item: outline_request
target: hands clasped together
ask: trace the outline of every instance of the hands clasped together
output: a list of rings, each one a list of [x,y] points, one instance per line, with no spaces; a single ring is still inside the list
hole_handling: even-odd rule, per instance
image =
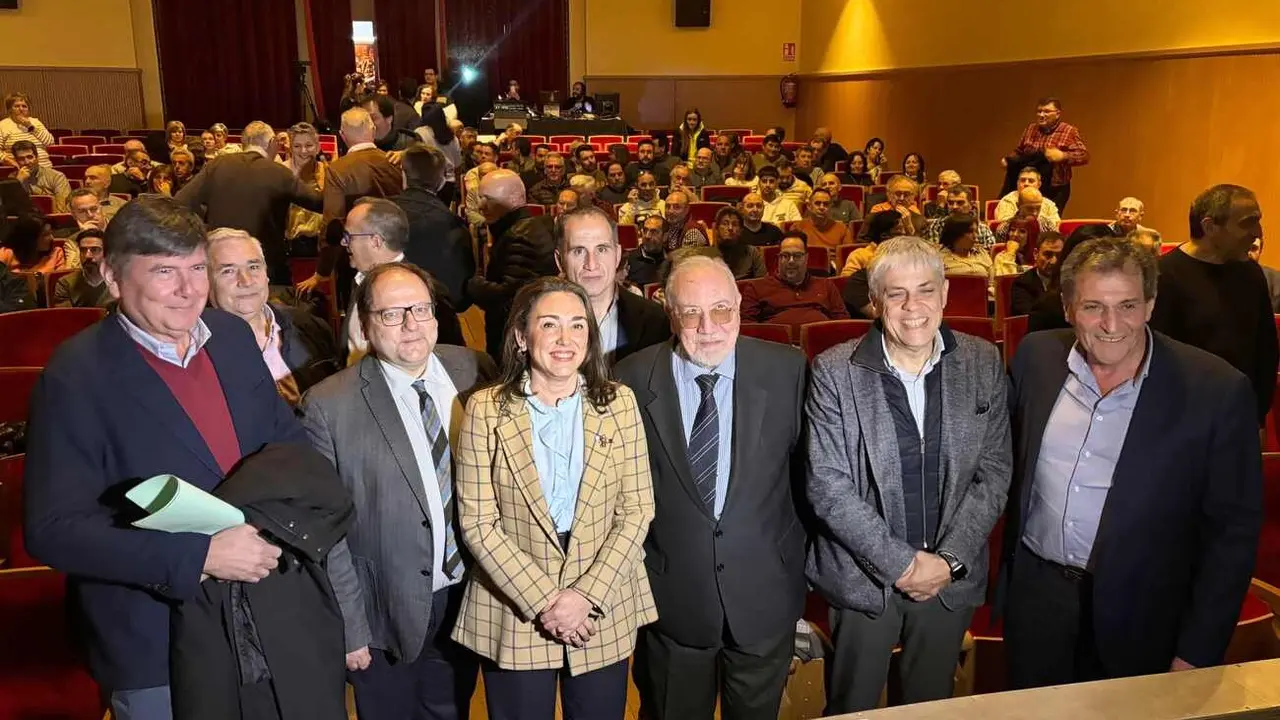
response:
[[[913,600],[919,602],[924,602],[935,596],[952,581],[950,567],[943,558],[935,554],[922,551],[918,551],[903,575],[895,582],[894,586]]]
[[[597,630],[592,616],[593,604],[575,589],[565,589],[559,591],[552,599],[550,603],[538,616],[537,620],[544,632],[559,642],[578,648],[584,647]]]

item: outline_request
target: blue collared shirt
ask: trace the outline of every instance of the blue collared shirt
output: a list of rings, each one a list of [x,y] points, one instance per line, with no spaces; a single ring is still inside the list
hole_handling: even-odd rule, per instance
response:
[[[554,406],[548,406],[534,396],[526,380],[525,389],[533,437],[532,448],[542,490],[557,531],[564,534],[572,529],[581,480],[584,472],[584,428],[581,381],[577,391]]]
[[[1052,562],[1072,567],[1088,568],[1102,513],[1143,381],[1149,372],[1152,338],[1148,328],[1146,357],[1137,375],[1103,396],[1080,347],[1073,348],[1067,360],[1069,372],[1046,425],[1030,494],[1027,523],[1022,536],[1023,543],[1035,554]]]
[[[718,449],[716,473],[716,491],[713,509],[713,514],[718,520],[723,510],[731,472],[733,433],[733,389],[736,370],[736,349],[715,369],[706,369],[690,361],[678,350],[672,354],[672,369],[679,398],[686,449],[693,429],[694,420],[701,401],[701,390],[696,380],[699,375],[714,373],[720,376],[713,392],[718,414]]]
[[[117,312],[116,315],[127,334],[145,350],[162,360],[185,369],[198,352],[205,346],[211,337],[211,331],[201,317],[197,322],[190,333],[190,340],[185,356],[178,356],[177,345],[154,337],[131,322],[123,312]]]
[[[880,336],[886,365],[900,380],[906,392],[909,408],[916,423],[919,435],[923,439],[927,396],[926,387],[926,378],[941,359],[944,343],[940,329],[935,336],[932,354],[918,373],[906,372],[895,365],[890,356],[885,335]]]

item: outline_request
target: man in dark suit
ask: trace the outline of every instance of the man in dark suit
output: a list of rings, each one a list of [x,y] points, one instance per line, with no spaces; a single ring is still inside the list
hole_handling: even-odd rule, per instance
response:
[[[468,278],[465,292],[485,313],[486,350],[500,364],[507,319],[514,296],[523,285],[536,277],[558,275],[555,259],[554,223],[550,216],[532,216],[527,209],[524,185],[516,174],[508,170],[496,170],[487,174],[480,182],[480,193],[484,200],[483,209],[492,242],[485,274]]]
[[[466,568],[454,513],[452,449],[467,398],[476,387],[496,378],[496,368],[486,355],[465,348],[438,344],[428,275],[408,263],[388,263],[371,270],[357,293],[357,312],[371,351],[358,363],[315,387],[302,401],[303,423],[314,446],[334,464],[355,500],[359,521],[329,555],[329,573],[346,625],[347,664],[360,717],[369,720],[449,720],[467,718],[478,669],[478,658],[449,637],[462,601]]]
[[[443,185],[446,160],[440,150],[424,145],[408,149],[402,157],[401,164],[407,183],[404,192],[392,199],[406,214],[409,224],[409,240],[404,250],[405,260],[425,270],[448,290],[447,297],[435,297],[436,302],[447,301],[456,313],[464,311],[472,304],[465,292],[466,281],[475,275],[475,259],[471,237],[465,223],[442,202],[435,192]]]
[[[804,558],[805,533],[798,518],[793,492],[805,386],[805,360],[797,349],[739,336],[740,296],[729,268],[719,259],[695,255],[676,263],[666,283],[665,301],[676,340],[643,349],[616,366],[616,377],[634,391],[645,421],[657,511],[645,544],[645,558],[660,620],[640,631],[634,673],[644,714],[655,720],[711,720],[718,695],[724,720],[775,720],[779,709],[805,595]]]
[[[594,206],[584,206],[560,216],[556,224],[557,243],[556,262],[566,278],[584,288],[590,298],[600,335],[602,348],[612,364],[644,348],[666,340],[671,336],[670,323],[661,306],[646,298],[623,289],[619,283],[618,270],[622,255],[615,222],[602,210]]]
[[[296,204],[309,210],[320,210],[322,197],[309,185],[295,178],[288,168],[274,161],[277,151],[274,130],[265,123],[254,120],[245,129],[242,138],[243,152],[221,155],[208,164],[176,195],[176,199],[202,215],[209,228],[229,227],[245,231],[261,243],[265,254],[270,285],[288,287],[291,283],[287,258],[285,234],[290,204]]]
[[[1029,315],[1046,292],[1053,278],[1053,270],[1059,261],[1064,245],[1064,240],[1061,234],[1055,231],[1048,231],[1040,235],[1035,256],[1035,266],[1020,275],[1013,281],[1010,296],[1010,305],[1008,312],[1010,316]]]
[[[139,480],[168,473],[210,492],[242,458],[273,442],[306,442],[301,427],[278,395],[249,328],[240,319],[206,307],[208,291],[204,225],[195,214],[169,198],[143,196],[120,210],[107,233],[105,276],[120,310],[63,344],[46,368],[33,394],[24,499],[26,544],[32,555],[69,575],[70,593],[86,625],[90,668],[119,720],[168,720],[171,716],[169,693],[169,617],[171,604],[197,596],[203,579],[256,583],[275,569],[280,550],[260,537],[252,527],[242,524],[210,536],[193,533],[166,533],[130,528],[139,511],[124,500],[122,493]]]
[[[1004,629],[1012,684],[1021,688],[1164,672],[1221,663],[1249,585],[1262,519],[1262,474],[1251,387],[1246,377],[1219,358],[1147,328],[1156,299],[1156,262],[1150,251],[1124,239],[1108,237],[1086,241],[1067,256],[1060,273],[1063,298],[1073,329],[1034,333],[1025,337],[1014,360],[1010,401],[1014,448],[1014,482],[1006,518],[1002,579],[1007,588]]]

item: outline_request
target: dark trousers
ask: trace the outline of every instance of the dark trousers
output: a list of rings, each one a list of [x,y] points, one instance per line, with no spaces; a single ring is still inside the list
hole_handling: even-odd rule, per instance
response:
[[[1046,184],[1042,186],[1044,190],[1042,196],[1053,201],[1058,209],[1060,217],[1066,218],[1066,207],[1071,194],[1071,184],[1056,186]]]
[[[833,653],[826,663],[826,715],[861,712],[876,708],[887,679],[893,647],[901,641],[902,650],[899,660],[903,703],[908,704],[949,698],[952,694],[955,672],[964,635],[973,615],[973,609],[949,610],[935,597],[921,604],[894,592],[880,615],[875,617],[859,611],[831,608]]]
[[[570,675],[567,667],[555,670],[503,670],[487,660],[483,666],[486,703],[490,720],[549,720],[555,716],[556,693],[559,688],[564,720],[624,720],[627,699],[627,665],[626,660],[577,676]]]
[[[357,713],[361,720],[464,720],[469,717],[471,700],[476,685],[479,661],[476,655],[450,638],[461,603],[465,584],[458,584],[434,593],[431,620],[422,649],[413,661],[396,660],[387,651],[371,648],[372,662],[366,670],[348,673],[348,679],[354,688]]]
[[[1004,633],[1010,684],[1015,690],[1103,679],[1107,676],[1097,649],[1093,625],[1092,576],[1086,573],[1077,578],[1068,576],[1061,567],[1040,558],[1020,543],[1013,565],[1005,612]]]
[[[795,631],[790,628],[781,635],[748,645],[735,643],[726,625],[721,644],[711,647],[688,647],[650,627],[640,630],[635,660],[635,681],[640,693],[642,717],[652,720],[712,720],[718,694],[721,720],[776,720],[794,649]]]

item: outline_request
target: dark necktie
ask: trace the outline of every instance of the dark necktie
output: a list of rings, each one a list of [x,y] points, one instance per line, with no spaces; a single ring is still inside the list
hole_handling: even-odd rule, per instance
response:
[[[718,410],[714,396],[714,391],[719,375],[710,373],[701,375],[695,379],[701,390],[701,399],[694,419],[692,431],[689,440],[689,461],[695,487],[708,512],[714,514],[716,491],[718,452]]]
[[[417,380],[412,385],[419,397],[421,414],[428,441],[430,444],[443,511],[445,530],[445,553],[443,567],[445,574],[451,579],[457,579],[462,569],[462,562],[459,550],[455,519],[456,511],[453,492],[451,452],[447,435],[434,402],[426,389],[424,380]]]

